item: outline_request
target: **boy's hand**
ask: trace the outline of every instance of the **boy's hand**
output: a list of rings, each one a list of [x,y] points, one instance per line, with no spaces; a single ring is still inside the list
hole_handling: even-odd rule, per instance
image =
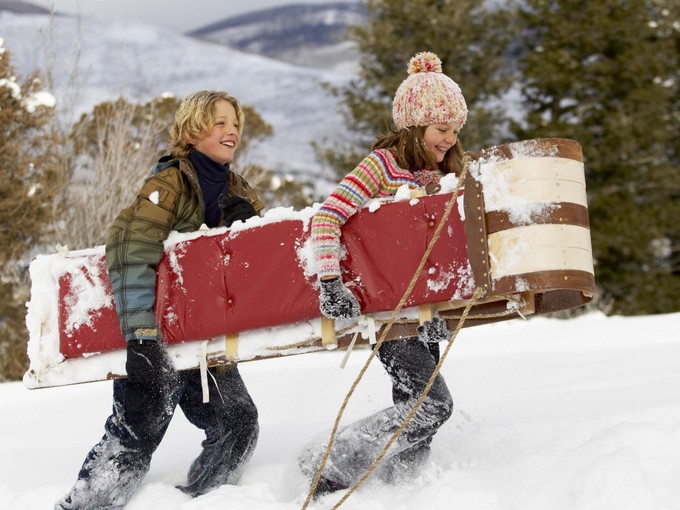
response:
[[[174,367],[164,347],[156,340],[133,340],[128,341],[127,350],[127,356],[126,369],[129,383],[143,385],[152,388],[157,388],[163,385],[175,372]]]
[[[224,226],[229,227],[236,221],[244,221],[253,216],[258,215],[252,204],[243,198],[238,196],[221,196],[219,199],[219,205],[223,212]]]

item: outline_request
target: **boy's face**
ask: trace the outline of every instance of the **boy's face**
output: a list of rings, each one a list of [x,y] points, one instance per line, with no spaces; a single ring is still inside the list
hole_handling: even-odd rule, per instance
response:
[[[230,163],[233,159],[240,140],[238,121],[235,109],[232,104],[224,100],[220,100],[215,103],[215,120],[213,125],[205,136],[195,141],[194,144],[195,149],[201,152],[216,162],[223,164]]]

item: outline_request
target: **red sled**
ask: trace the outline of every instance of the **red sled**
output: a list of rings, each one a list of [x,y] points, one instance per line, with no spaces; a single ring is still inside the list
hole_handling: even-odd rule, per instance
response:
[[[476,155],[467,174],[464,193],[455,193],[458,183],[454,176],[444,177],[439,194],[387,202],[374,200],[352,217],[341,230],[346,254],[342,261],[343,279],[360,301],[363,316],[358,320],[336,321],[329,326],[319,315],[318,291],[309,236],[314,207],[297,212],[283,207],[231,227],[170,236],[157,271],[156,317],[176,367],[182,369],[275,357],[346,346],[354,336],[364,344],[378,337],[405,294],[441,220],[445,222],[387,340],[413,335],[413,325],[437,313],[455,327],[459,313],[481,285],[484,297],[473,307],[465,326],[566,309],[583,304],[594,295],[594,279],[581,148],[575,141],[560,139],[539,139],[494,147]],[[23,380],[30,389],[124,377],[125,343],[120,331],[104,259],[103,247],[39,256],[31,264],[32,292],[27,315],[30,366]]]

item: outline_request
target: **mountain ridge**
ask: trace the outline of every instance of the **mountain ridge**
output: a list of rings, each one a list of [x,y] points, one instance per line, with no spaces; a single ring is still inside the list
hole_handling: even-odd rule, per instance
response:
[[[359,56],[356,46],[348,37],[348,29],[364,22],[367,18],[367,11],[364,6],[354,2],[337,2],[325,4],[291,4],[253,12],[226,18],[187,33],[192,36],[226,45],[250,53],[259,54],[298,65],[308,67],[356,72],[358,64]]]
[[[335,100],[324,85],[341,86],[352,78],[351,74],[297,66],[200,40],[145,23],[45,15],[2,12],[0,16],[0,32],[12,57],[12,64],[19,74],[26,76],[39,68],[43,73],[50,68],[55,81],[53,93],[61,105],[74,100],[74,119],[101,102],[122,96],[140,102],[169,92],[180,98],[196,90],[210,88],[225,89],[256,110],[274,129],[272,137],[253,147],[251,153],[258,164],[271,168],[277,175],[287,175],[316,181],[319,193],[326,193],[334,177],[330,169],[324,169],[317,159],[311,144],[326,139],[335,139],[346,131]],[[80,77],[81,83],[70,83],[74,76]]]
[[[299,4],[293,3],[266,8],[229,17],[186,32],[184,35],[227,46],[248,53],[260,55],[294,64],[298,66],[354,73],[358,70],[359,55],[355,43],[348,38],[348,30],[365,22],[368,16],[368,10],[355,0],[313,4]],[[17,14],[50,14],[50,10],[24,0],[0,0],[0,10]],[[55,16],[77,18],[83,16],[63,13],[55,8]]]

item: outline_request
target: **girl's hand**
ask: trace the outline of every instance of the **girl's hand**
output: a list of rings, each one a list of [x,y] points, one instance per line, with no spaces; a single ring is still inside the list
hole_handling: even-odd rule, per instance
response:
[[[357,300],[349,290],[344,286],[339,276],[332,279],[324,279],[320,281],[321,288],[320,299],[320,310],[325,317],[332,319],[346,319],[361,316],[361,311],[360,306]]]

